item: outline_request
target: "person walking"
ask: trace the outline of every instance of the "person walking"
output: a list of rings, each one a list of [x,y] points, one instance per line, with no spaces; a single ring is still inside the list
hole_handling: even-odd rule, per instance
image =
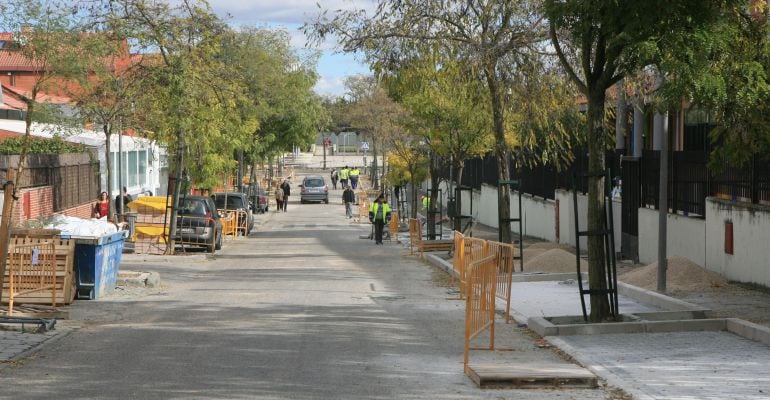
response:
[[[339,177],[342,188],[343,188],[347,187],[350,170],[348,166],[345,166],[344,168],[339,171]]]
[[[351,187],[346,187],[344,191],[342,196],[343,202],[345,206],[345,210],[347,218],[349,219],[353,217],[352,208],[352,204],[355,203],[355,194]]]
[[[332,168],[331,173],[331,179],[333,186],[333,187],[336,191],[337,187],[337,182],[339,178],[337,169],[336,168]]]
[[[284,201],[284,195],[283,191],[280,186],[277,186],[274,191],[274,199],[275,197],[277,207],[276,208],[276,212],[280,212],[282,210]]]
[[[283,190],[284,199],[282,208],[283,212],[287,212],[287,202],[288,204],[291,188],[290,190],[290,185],[287,180],[284,179],[284,180],[281,186],[282,192]]]
[[[359,167],[352,167],[354,168],[350,170],[349,174],[351,185],[354,190],[357,188],[360,172],[361,171],[357,168]]]
[[[374,203],[370,206],[369,213],[369,219],[374,225],[375,244],[383,245],[382,239],[384,226],[390,221],[391,215],[391,211],[390,207],[385,200],[384,194],[380,194]]]
[[[121,208],[120,198],[121,200],[121,195],[116,196],[115,201],[115,208],[120,215],[124,214],[124,210],[127,208],[127,204],[128,204],[132,201],[132,197],[127,193],[127,188],[123,186],[122,191],[122,195],[123,201],[122,206]]]
[[[101,192],[99,196],[98,200],[94,205],[92,211],[92,218],[96,218],[100,219],[108,216],[109,210],[109,198],[107,192]]]

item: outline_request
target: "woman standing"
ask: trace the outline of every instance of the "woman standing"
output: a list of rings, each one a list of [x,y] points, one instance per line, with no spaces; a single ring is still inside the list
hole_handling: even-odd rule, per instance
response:
[[[103,218],[108,216],[109,210],[109,202],[110,204],[109,198],[107,192],[101,192],[98,199],[97,203],[95,203],[92,213],[92,218]]]
[[[277,207],[276,208],[276,212],[281,212],[283,207],[284,199],[284,193],[281,187],[277,186],[274,191],[274,195],[276,202]]]

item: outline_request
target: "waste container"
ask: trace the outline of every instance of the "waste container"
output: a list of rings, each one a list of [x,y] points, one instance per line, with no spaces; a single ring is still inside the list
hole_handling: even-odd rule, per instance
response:
[[[118,274],[122,251],[127,231],[122,231],[100,237],[90,238],[74,236],[72,238],[75,242],[75,267],[77,279],[77,298],[82,299],[97,299],[111,292],[115,288]]]

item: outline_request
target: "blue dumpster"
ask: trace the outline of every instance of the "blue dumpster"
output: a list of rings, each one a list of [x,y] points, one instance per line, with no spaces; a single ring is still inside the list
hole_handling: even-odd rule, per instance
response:
[[[97,299],[114,290],[116,284],[125,236],[125,230],[116,233],[94,238],[88,238],[76,236],[70,238],[75,241],[75,255],[74,259],[77,278],[77,298],[82,299]]]

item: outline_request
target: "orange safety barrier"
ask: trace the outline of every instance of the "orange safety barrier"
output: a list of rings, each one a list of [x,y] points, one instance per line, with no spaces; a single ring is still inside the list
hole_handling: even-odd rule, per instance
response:
[[[469,372],[468,365],[470,350],[494,350],[495,332],[495,295],[497,272],[497,256],[493,254],[470,263],[467,270],[468,283],[466,293],[466,313],[464,347],[464,370],[466,374]],[[470,348],[471,341],[487,330],[489,331],[489,346],[481,348]]]
[[[398,212],[392,212],[391,214],[391,218],[389,224],[390,239],[393,240],[398,240],[399,225],[399,217]]]
[[[453,272],[450,278],[450,284],[454,286],[456,277],[460,277],[463,271],[464,255],[465,246],[464,243],[465,236],[460,232],[454,230],[453,235]]]
[[[51,305],[56,307],[56,290],[57,282],[55,245],[51,242],[46,243],[11,245],[8,252],[7,264],[9,284],[9,290],[8,315],[12,315],[15,297],[38,292],[51,291]]]
[[[415,219],[409,219],[410,243],[410,254],[413,254],[413,248],[416,247],[420,252],[420,259],[424,256],[424,251],[435,251],[444,250],[451,251],[453,244],[453,240],[432,240],[424,241],[422,235],[422,226],[419,220]]]
[[[468,271],[471,264],[489,255],[487,248],[487,242],[488,241],[476,238],[467,237],[463,239],[463,247],[462,264],[459,265],[461,269],[458,275],[460,279],[460,284],[459,286],[461,299],[464,296],[467,290],[468,282]]]
[[[488,250],[488,254],[497,256],[497,281],[496,294],[498,298],[505,301],[505,320],[507,324],[510,320],[510,305],[511,291],[512,275],[514,271],[514,245],[489,241],[487,244]]]
[[[369,205],[367,201],[366,201],[364,197],[363,199],[359,199],[358,210],[358,214],[357,218],[355,222],[364,223],[368,223],[369,213]]]
[[[237,225],[236,212],[231,210],[224,210],[220,209],[216,211],[225,216],[221,217],[220,220],[222,224],[222,235],[226,237],[227,236],[232,236],[234,240],[237,236]]]

